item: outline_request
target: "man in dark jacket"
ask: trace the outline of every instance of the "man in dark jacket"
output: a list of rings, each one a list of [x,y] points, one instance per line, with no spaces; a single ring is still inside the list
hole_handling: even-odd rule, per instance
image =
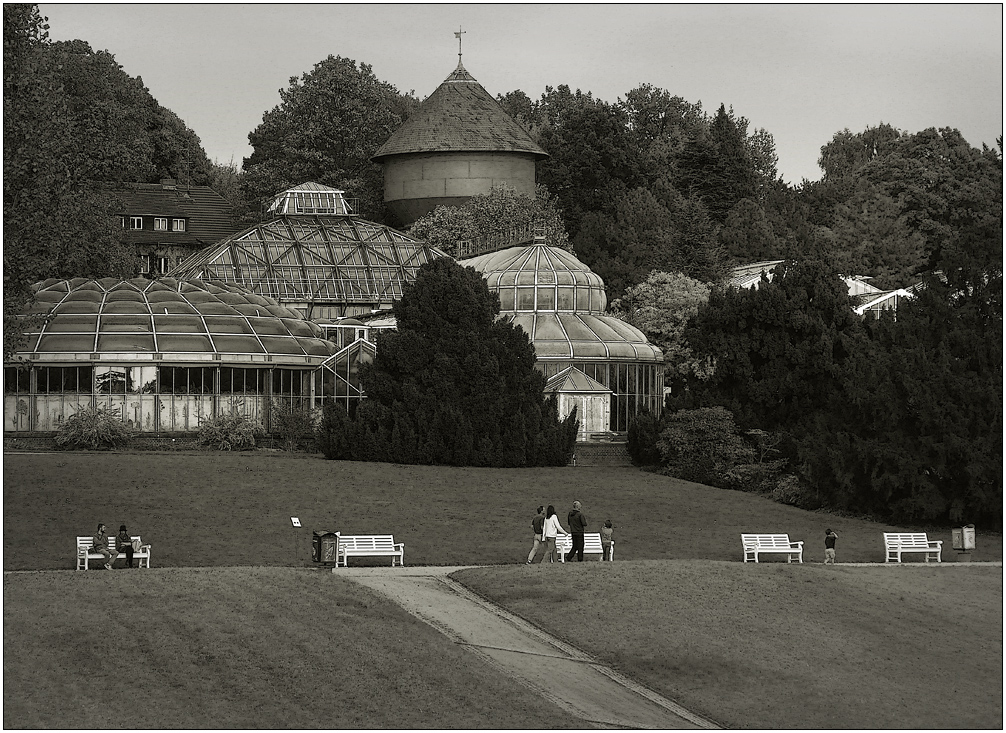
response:
[[[585,529],[588,523],[587,517],[580,511],[582,504],[578,501],[574,501],[572,510],[568,513],[568,525],[571,536],[571,548],[565,557],[565,561],[571,561],[575,555],[578,562],[582,562],[584,553],[584,535]]]

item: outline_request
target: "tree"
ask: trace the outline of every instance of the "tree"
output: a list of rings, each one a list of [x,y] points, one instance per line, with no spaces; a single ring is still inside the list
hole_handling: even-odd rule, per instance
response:
[[[95,170],[102,171],[101,162],[81,152],[99,156],[116,149],[115,130],[107,131],[101,140],[85,140],[80,135],[97,136],[96,132],[85,125],[79,105],[66,91],[65,47],[53,53],[48,40],[47,25],[36,6],[4,4],[4,246],[3,250],[4,316],[4,356],[6,361],[21,347],[24,321],[20,315],[28,312],[33,298],[32,284],[48,277],[80,277],[129,276],[135,271],[136,259],[125,243],[115,215],[118,208],[114,199],[98,189],[92,178]],[[100,95],[91,101],[103,110],[108,100]]]
[[[624,320],[644,332],[648,340],[663,351],[666,379],[689,374],[706,375],[705,365],[697,363],[684,340],[684,332],[688,322],[708,300],[711,288],[709,284],[696,280],[678,272],[671,273],[654,271],[641,283],[626,290],[622,298],[611,303],[611,315]]]
[[[559,207],[573,237],[579,229],[579,223],[586,212],[600,210],[624,191],[640,184],[639,152],[629,131],[626,112],[621,108],[593,98],[590,93],[571,92],[568,86],[561,85],[557,88],[547,87],[539,103],[541,126],[538,142],[551,157],[539,164],[538,178],[558,199]]]
[[[514,231],[525,231],[529,227],[541,227],[548,245],[571,251],[571,245],[556,201],[544,186],[539,184],[534,197],[518,193],[514,189],[502,186],[492,188],[488,193],[474,195],[460,206],[439,206],[416,221],[410,228],[410,234],[439,248],[455,257],[459,256],[458,243],[463,240],[490,240],[497,237],[503,241]]]
[[[725,261],[714,237],[714,228],[703,205],[697,199],[684,197],[663,180],[652,190],[642,187],[626,192],[602,212],[592,212],[585,215],[573,245],[581,260],[604,279],[609,297],[618,298],[629,288],[640,283],[653,271],[677,271],[699,280],[711,282],[725,275]]]
[[[383,220],[383,177],[381,167],[369,160],[419,103],[412,94],[403,95],[392,85],[376,78],[370,65],[339,56],[330,55],[299,78],[291,76],[289,89],[280,90],[281,103],[264,114],[262,122],[248,137],[254,152],[244,162],[244,192],[249,208],[257,210],[278,192],[307,181],[312,181],[347,191],[348,195],[359,199],[360,214],[378,221]]]
[[[380,333],[375,361],[361,370],[361,379],[367,397],[355,416],[356,458],[454,465],[514,466],[565,465],[571,456],[579,423],[575,414],[560,422],[554,398],[544,399],[544,376],[534,368],[535,351],[525,331],[497,318],[500,301],[475,271],[443,258],[424,265],[394,307],[398,330]],[[322,443],[344,450],[348,441],[328,436]],[[345,431],[346,421],[341,415],[328,423]]]
[[[838,387],[843,366],[850,356],[850,338],[861,329],[861,320],[853,313],[846,285],[834,270],[817,261],[810,260],[797,263],[786,262],[776,268],[771,283],[763,279],[758,289],[714,288],[706,305],[701,307],[686,329],[685,338],[696,359],[712,361],[716,369],[706,381],[691,380],[689,388],[700,405],[722,405],[732,412],[744,428],[793,430],[827,406]]]

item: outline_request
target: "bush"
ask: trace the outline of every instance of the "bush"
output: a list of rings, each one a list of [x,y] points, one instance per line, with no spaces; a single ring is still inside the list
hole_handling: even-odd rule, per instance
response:
[[[335,402],[329,402],[324,405],[322,419],[317,432],[317,447],[329,460],[352,460],[356,428],[355,424],[343,405]]]
[[[656,465],[660,463],[661,455],[657,445],[660,435],[660,420],[647,411],[643,411],[629,424],[627,449],[634,463],[638,465]]]
[[[68,450],[86,449],[95,450],[122,448],[128,444],[136,432],[120,420],[119,414],[103,407],[95,407],[87,406],[80,409],[74,414],[58,429],[55,440],[57,445]]]
[[[774,501],[810,510],[817,509],[822,506],[822,502],[817,492],[813,492],[803,485],[795,475],[787,474],[779,478],[776,486],[772,492],[772,497]]]
[[[726,468],[721,477],[725,488],[750,492],[765,493],[774,491],[779,484],[781,472],[787,461],[783,459],[771,461],[739,464]]]
[[[264,437],[265,431],[261,424],[242,414],[232,414],[220,416],[200,424],[197,440],[197,444],[218,450],[246,450],[256,448],[256,438]]]
[[[271,412],[272,435],[277,439],[284,450],[291,451],[300,450],[314,452],[316,444],[316,425],[319,420],[319,410],[298,406],[273,402]]]
[[[755,452],[738,433],[732,413],[721,406],[680,411],[666,415],[657,445],[667,474],[687,480],[723,488],[727,485],[726,473],[737,465],[752,463],[757,459]]]

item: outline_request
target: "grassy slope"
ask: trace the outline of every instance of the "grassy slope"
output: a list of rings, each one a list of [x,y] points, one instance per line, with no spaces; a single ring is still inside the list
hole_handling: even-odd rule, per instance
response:
[[[886,525],[804,511],[752,495],[706,487],[632,469],[616,468],[570,468],[505,470],[416,466],[326,461],[319,458],[256,453],[131,454],[71,453],[4,456],[4,569],[72,569],[75,535],[90,534],[99,520],[116,529],[121,522],[152,544],[154,567],[303,564],[308,557],[311,529],[341,530],[345,533],[392,533],[406,544],[406,564],[490,564],[520,562],[530,547],[530,515],[538,504],[554,503],[563,521],[573,499],[580,499],[594,530],[607,517],[615,522],[616,559],[741,559],[739,534],[746,531],[783,532],[806,542],[806,560],[822,559],[824,527],[831,526],[839,533],[838,556],[841,562],[883,561],[881,533],[893,529]],[[974,560],[1002,560],[1002,535],[980,534]],[[944,540],[944,560],[954,560],[949,530],[929,535]],[[305,528],[295,533],[288,517],[299,516]]]
[[[729,727],[870,729],[875,728],[1002,728],[1002,568],[836,567],[689,561],[670,563],[645,561],[625,563],[470,569],[454,575],[476,591],[608,663],[634,679]]]
[[[471,728],[487,726],[511,728],[570,727],[567,714],[488,666],[400,608],[333,574],[281,568],[159,570],[127,573],[21,573],[4,575],[3,728],[101,729],[122,724],[137,729],[181,728],[328,729],[379,728]]]

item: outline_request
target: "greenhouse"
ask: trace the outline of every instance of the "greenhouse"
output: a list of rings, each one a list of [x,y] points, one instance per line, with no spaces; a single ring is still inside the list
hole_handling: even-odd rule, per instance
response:
[[[313,183],[305,183],[277,195],[269,209],[275,218],[245,230],[190,257],[169,273],[172,277],[220,281],[237,285],[252,293],[274,298],[309,319],[330,319],[366,315],[376,310],[389,310],[402,293],[402,284],[413,280],[421,265],[447,254],[392,228],[363,219],[353,212],[342,191]]]
[[[166,278],[154,281],[139,278],[130,280],[48,280],[36,285],[36,301],[29,313],[37,317],[19,354],[30,362],[30,368],[5,365],[4,394],[5,432],[55,431],[80,406],[98,406],[116,411],[127,424],[143,432],[192,432],[204,421],[220,414],[241,413],[269,426],[271,405],[320,407],[326,399],[353,392],[339,377],[352,378],[336,345],[325,338],[321,328],[278,302],[226,283]]]
[[[545,245],[543,238],[537,238],[533,244],[510,248],[461,261],[461,265],[471,267],[482,274],[491,290],[500,294],[501,316],[522,327],[532,340],[537,356],[536,365],[549,379],[571,366],[612,392],[609,431],[624,432],[635,415],[645,410],[660,415],[663,396],[663,358],[660,349],[650,344],[642,332],[617,318],[604,315],[606,297],[602,279],[567,251]]]

